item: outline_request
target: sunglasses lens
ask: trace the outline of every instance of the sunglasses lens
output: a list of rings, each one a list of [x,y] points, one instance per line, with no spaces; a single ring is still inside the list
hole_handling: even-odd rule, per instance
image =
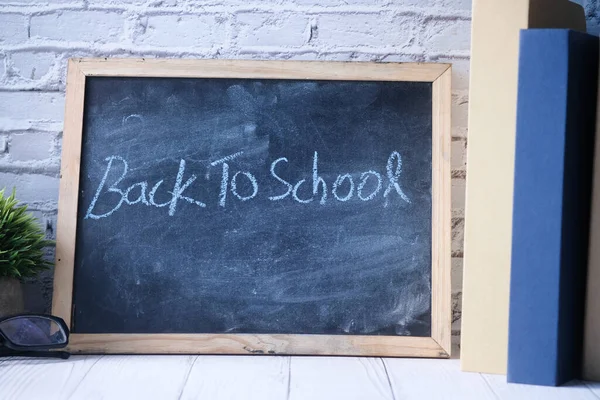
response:
[[[9,341],[16,345],[25,347],[32,346],[56,345],[67,344],[67,336],[60,324],[53,320],[48,318],[36,316],[19,316],[0,322],[0,330]]]

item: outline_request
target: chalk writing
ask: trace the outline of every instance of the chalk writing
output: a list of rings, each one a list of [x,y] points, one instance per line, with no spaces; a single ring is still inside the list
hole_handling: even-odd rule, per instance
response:
[[[386,168],[387,172],[387,176],[389,180],[389,184],[384,193],[385,202],[383,206],[388,206],[388,196],[391,191],[393,187],[403,200],[409,203],[411,202],[399,186],[398,179],[402,169],[402,160],[400,154],[394,150],[388,159]],[[396,167],[394,171],[393,166],[396,159]]]
[[[227,207],[227,195],[230,190],[233,196],[232,201],[250,201],[258,196],[260,185],[274,182],[259,182],[254,174],[249,171],[236,170],[230,178],[230,164],[243,155],[241,151],[211,162],[206,169],[221,165],[221,173],[219,191],[214,202],[199,200],[183,193],[197,182],[197,174],[192,174],[184,181],[186,170],[186,161],[181,159],[172,190],[165,192],[170,195],[170,201],[159,203],[154,199],[164,183],[162,178],[151,187],[148,181],[139,181],[125,188],[119,187],[129,172],[129,164],[122,156],[114,155],[106,158],[107,166],[85,215],[85,219],[99,219],[108,217],[121,208],[125,204],[129,206],[140,205],[160,208],[168,206],[168,216],[176,215],[179,199],[204,209],[209,204],[215,204],[220,207]],[[287,157],[276,158],[270,165],[269,172],[275,183],[282,186],[282,191],[275,189],[276,194],[267,197],[271,202],[281,201],[289,197],[293,201],[303,205],[317,200],[320,205],[327,205],[329,192],[337,202],[348,202],[356,196],[360,201],[368,202],[376,198],[383,188],[384,180],[382,174],[373,170],[362,172],[358,178],[350,173],[340,173],[332,183],[330,189],[325,178],[319,174],[319,154],[315,150],[312,161],[312,178],[302,178],[294,184],[285,179],[277,172],[278,166],[290,163]],[[387,186],[383,192],[384,207],[388,207],[391,193],[396,193],[403,201],[410,203],[411,201],[401,188],[400,177],[402,170],[402,159],[399,152],[393,150],[388,159],[386,165]],[[94,211],[101,196],[112,193],[110,210],[100,214]],[[109,176],[115,176],[121,167],[119,177],[111,183],[107,182]],[[208,171],[205,176],[206,180],[211,180]],[[243,181],[248,182],[240,187]],[[298,195],[301,190],[302,196]]]
[[[287,187],[287,191],[281,195],[273,196],[269,196],[269,200],[275,201],[276,200],[280,200],[286,198],[293,190],[293,185],[278,176],[275,171],[275,167],[281,162],[283,161],[287,163],[288,159],[284,157],[281,157],[272,162],[270,168],[271,175],[278,181],[282,183]]]
[[[250,200],[256,196],[258,192],[258,185],[255,177],[251,173],[247,172],[238,171],[234,175],[231,180],[231,191],[239,200],[244,201]],[[236,178],[241,174],[247,177],[251,184],[253,188],[253,193],[248,196],[241,196],[237,191],[237,182]]]
[[[123,194],[120,190],[113,187],[121,182],[127,173],[128,169],[128,165],[126,161],[121,157],[117,156],[112,156],[105,159],[105,161],[108,161],[108,164],[102,179],[97,189],[90,205],[87,211],[85,218],[99,219],[110,216],[114,212],[120,207],[124,199]],[[119,202],[113,209],[106,213],[100,215],[96,215],[92,213],[92,212],[105,184],[107,178],[112,166],[114,160],[122,161],[124,165],[123,171],[121,175],[117,180],[108,190],[108,192],[116,192],[121,194],[121,198]]]
[[[173,191],[168,192],[172,194],[172,198],[169,209],[169,215],[172,216],[175,214],[176,207],[178,199],[182,199],[202,207],[206,206],[204,203],[182,195],[185,189],[189,187],[196,179],[196,175],[192,175],[186,182],[185,184],[181,185],[185,168],[185,160],[180,160],[180,165],[176,179],[175,185]]]
[[[323,178],[318,175],[318,154],[315,150],[313,158],[313,195],[316,196],[319,189],[320,184],[322,188],[322,194],[320,204],[325,204],[327,197],[327,187],[326,183]]]
[[[183,193],[196,179],[196,175],[192,175],[182,186],[183,177],[185,170],[185,160],[181,160],[178,172],[173,190],[168,192],[172,195],[171,199],[168,203],[159,204],[155,203],[154,197],[158,188],[163,182],[163,180],[156,183],[149,194],[150,201],[146,200],[145,193],[149,184],[144,181],[133,184],[124,191],[123,191],[116,186],[126,177],[128,170],[128,164],[126,160],[119,156],[112,156],[105,159],[108,163],[107,167],[86,214],[85,219],[91,218],[98,219],[110,216],[121,207],[124,202],[129,205],[140,203],[159,207],[163,207],[169,205],[169,215],[174,216],[178,200],[182,199],[202,207],[207,206],[202,202],[183,195]],[[111,210],[103,214],[97,215],[92,213],[105,185],[108,176],[115,160],[120,161],[123,165],[123,171],[119,177],[105,192],[120,194],[120,199]],[[129,200],[129,193],[138,187],[140,188],[140,196],[135,200]]]
[[[332,192],[335,198],[341,202],[345,202],[351,199],[353,195],[354,187],[354,183],[351,174],[345,174],[343,175],[338,175],[338,176],[333,185]],[[337,192],[339,187],[345,181],[343,180],[348,180],[349,184],[349,190],[347,195],[343,197],[340,197]]]
[[[380,174],[374,171],[370,170],[362,173],[360,177],[361,181],[358,187],[357,194],[360,199],[364,201],[368,201],[373,199],[379,192],[382,188],[382,178]],[[372,193],[365,197],[362,192],[370,176],[374,176],[377,180],[377,187]]]

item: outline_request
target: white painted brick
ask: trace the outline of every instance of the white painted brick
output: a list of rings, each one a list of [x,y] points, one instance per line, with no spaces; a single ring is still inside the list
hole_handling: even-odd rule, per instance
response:
[[[56,202],[58,198],[58,192],[59,180],[58,178],[34,174],[19,174],[0,172],[0,187],[5,187],[9,190],[16,186],[16,196],[19,201],[27,203],[44,202]]]
[[[92,0],[87,2],[91,6],[121,5],[138,5],[151,6],[172,6],[177,4],[177,0]],[[202,1],[205,5],[206,0]]]
[[[467,92],[469,88],[470,70],[470,59],[451,59],[442,57],[435,60],[438,62],[448,63],[452,65],[452,89],[456,92],[462,93]]]
[[[452,220],[451,245],[451,251],[454,257],[462,257],[464,240],[464,218],[457,218]]]
[[[73,5],[83,4],[83,0],[0,0],[0,4],[5,3],[19,5],[23,4],[24,5],[42,5],[53,4],[51,5],[60,4],[75,4]]]
[[[462,292],[456,292],[452,294],[451,298],[452,304],[452,326],[451,330],[454,332],[459,332],[460,328],[459,324],[455,325],[455,323],[459,322],[461,318],[462,310]]]
[[[451,130],[451,134],[453,138],[459,138],[466,139],[468,135],[468,130],[466,126],[461,126],[454,124],[453,125]]]
[[[459,356],[460,348],[458,348],[459,345],[460,347],[460,335],[462,318],[458,318],[458,319],[452,322],[451,329],[452,333],[457,332],[460,334],[458,335],[452,336],[452,344],[456,346],[457,346],[457,348],[453,348],[452,351],[452,355],[453,359],[455,357],[459,358]],[[456,307],[462,308],[462,295],[461,298],[458,303]]]
[[[50,157],[54,144],[54,135],[46,132],[26,132],[22,133],[16,133],[11,135],[9,153],[12,161],[42,160]]]
[[[366,6],[375,6],[382,5],[388,3],[388,0],[292,0],[294,4],[302,6],[320,6],[324,7],[345,6],[349,5]]]
[[[25,16],[17,14],[0,14],[0,44],[12,44],[22,42],[28,40],[27,25],[27,19]]]
[[[452,95],[451,115],[453,127],[459,127],[466,128],[468,125],[468,91],[454,91]]]
[[[224,24],[213,15],[186,15],[182,16],[174,15],[159,15],[148,17],[146,31],[135,39],[135,43],[153,46],[168,47],[210,47],[214,45],[222,43],[225,37],[225,29]]]
[[[343,14],[326,14],[318,16],[318,36],[315,43],[325,46],[343,47],[362,46],[384,46],[407,47],[411,45],[418,32],[420,18],[414,16],[402,15],[394,16],[378,13],[345,13]]]
[[[465,218],[465,216],[464,209],[457,208],[459,209],[453,209],[451,210],[451,214],[452,218]]]
[[[451,142],[451,169],[454,170],[464,171],[466,167],[466,142],[463,140],[456,140]]]
[[[597,36],[600,36],[600,24],[597,23],[599,22],[591,21],[591,23],[588,19],[587,30],[587,32],[590,34]]]
[[[472,2],[471,0],[432,0],[428,1],[420,0],[388,0],[387,2],[388,6],[395,8],[396,7],[419,7],[433,9],[431,8],[436,8],[441,9],[447,12],[455,10],[470,11]]]
[[[46,232],[48,239],[52,240],[56,240],[57,213],[57,210],[52,210],[52,211],[44,213],[45,228],[49,228],[50,229],[46,229]]]
[[[7,58],[5,56],[1,55],[0,56],[0,80],[4,79],[4,77],[6,70],[5,63]]]
[[[465,179],[460,179],[452,179],[451,188],[451,205],[452,209],[464,209],[465,205],[465,185],[466,187]]]
[[[58,136],[53,143],[52,150],[52,156],[54,156],[58,158],[60,158],[62,150],[63,136],[61,131]]]
[[[27,120],[32,121],[41,120],[62,121],[64,112],[64,93],[24,92],[0,92],[0,104],[2,111],[0,114],[0,118],[9,118],[15,120]]]
[[[470,51],[470,20],[461,20],[433,19],[426,25],[421,45],[426,49],[435,52],[448,53]]]
[[[457,293],[462,292],[463,268],[463,258],[459,258],[453,257],[451,261],[451,291],[453,294]]]
[[[237,42],[241,47],[262,46],[291,46],[295,47],[303,45],[307,42],[310,29],[309,25],[310,21],[307,16],[293,14],[277,15],[265,13],[241,13],[237,15],[237,21],[239,25],[239,30]]]
[[[18,75],[26,79],[36,80],[39,79],[47,74],[56,61],[56,56],[54,53],[44,52],[21,52],[19,53],[13,53],[10,57],[10,61],[13,67],[18,73]]]
[[[322,51],[317,54],[320,54],[322,59],[330,61],[369,61],[373,62],[378,61],[382,61],[381,54],[366,53],[353,51],[338,51],[332,50],[329,52]],[[383,61],[390,62],[405,62],[409,61],[407,56],[400,56],[398,57],[388,57],[394,59],[390,59],[389,60],[387,56]]]
[[[453,10],[462,10],[471,11],[472,7],[472,0],[442,0],[440,1],[439,2],[441,7],[442,7]]]
[[[32,37],[38,37],[53,40],[78,41],[101,42],[116,42],[123,34],[124,23],[125,19],[122,14],[114,12],[92,11],[64,11],[50,14],[38,15],[34,15],[31,19],[31,26],[30,31]]]
[[[452,84],[453,90],[467,92],[468,94],[470,75],[470,59],[464,60],[454,60],[452,63]]]

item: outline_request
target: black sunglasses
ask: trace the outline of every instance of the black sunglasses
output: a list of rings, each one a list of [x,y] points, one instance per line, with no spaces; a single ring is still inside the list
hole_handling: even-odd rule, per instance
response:
[[[65,322],[61,318],[49,315],[37,314],[24,314],[0,318],[0,345],[5,348],[0,350],[0,356],[17,356],[69,358],[70,353],[63,351],[50,351],[50,350],[63,348],[68,346],[69,330]]]

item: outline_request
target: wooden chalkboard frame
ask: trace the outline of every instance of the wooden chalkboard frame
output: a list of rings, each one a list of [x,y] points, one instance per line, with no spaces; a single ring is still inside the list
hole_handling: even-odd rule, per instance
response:
[[[162,354],[173,353],[196,354],[284,354],[425,357],[450,358],[451,349],[450,240],[450,209],[451,65],[438,63],[379,63],[357,62],[278,61],[145,59],[105,59],[70,59],[68,65],[65,118],[57,228],[57,241],[52,312],[66,321],[71,326],[73,307],[73,288],[78,196],[83,127],[84,97],[87,76],[139,77],[283,79],[382,81],[415,81],[432,83],[432,310],[431,337],[274,334],[71,334],[68,350],[74,353],[99,354]]]

